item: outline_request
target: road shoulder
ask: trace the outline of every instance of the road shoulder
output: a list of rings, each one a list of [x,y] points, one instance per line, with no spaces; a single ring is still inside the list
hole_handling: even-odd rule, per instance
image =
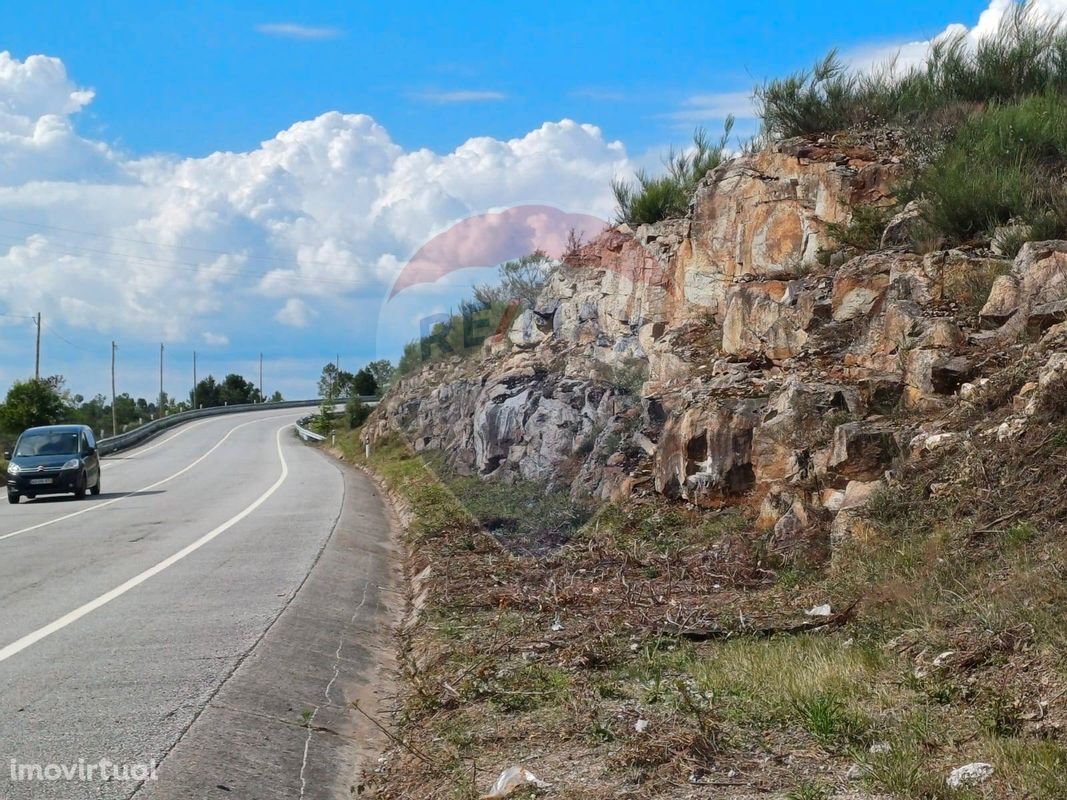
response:
[[[392,632],[404,606],[393,519],[377,487],[362,473],[325,455],[343,474],[346,495],[335,527],[304,583],[273,624],[225,682],[163,760],[157,780],[145,783],[134,795],[139,798],[237,797],[276,798],[349,798],[362,770],[372,765],[385,746],[384,737],[367,718],[352,708],[354,702],[374,715],[394,692],[395,654]]]

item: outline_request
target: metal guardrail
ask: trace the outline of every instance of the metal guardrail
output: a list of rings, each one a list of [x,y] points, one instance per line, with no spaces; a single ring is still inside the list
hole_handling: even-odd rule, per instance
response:
[[[314,432],[304,426],[309,423],[310,417],[305,417],[298,421],[295,426],[298,435],[305,441],[313,441],[318,442],[325,441],[325,436]]]
[[[97,440],[98,451],[102,456],[114,453],[145,442],[166,430],[191,420],[227,414],[267,410],[278,410],[317,407],[323,402],[320,398],[315,400],[287,401],[268,403],[233,405],[200,409],[178,413],[155,420],[125,433]],[[378,400],[377,396],[360,397],[365,402],[372,403]]]

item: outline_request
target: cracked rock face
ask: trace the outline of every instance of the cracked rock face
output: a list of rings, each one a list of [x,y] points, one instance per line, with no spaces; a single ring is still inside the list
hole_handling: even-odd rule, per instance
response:
[[[535,306],[518,314],[505,334],[486,341],[483,358],[433,363],[395,383],[366,426],[367,439],[397,434],[418,450],[440,451],[451,466],[468,475],[542,481],[582,494],[623,501],[635,494],[654,492],[700,506],[745,505],[752,509],[772,551],[783,557],[820,551],[845,538],[866,535],[862,508],[900,460],[952,443],[958,434],[924,425],[971,397],[985,381],[1000,346],[1031,332],[1067,331],[1067,241],[1025,244],[1013,263],[981,251],[954,249],[921,254],[906,252],[914,208],[893,219],[884,239],[892,248],[865,254],[851,249],[816,259],[819,248],[833,248],[826,225],[847,223],[856,203],[884,203],[900,165],[867,150],[796,141],[725,163],[703,179],[687,219],[637,227],[614,227],[580,248],[550,275]],[[1026,425],[1026,403],[1049,394],[1035,378],[1013,429]],[[1051,360],[1047,369],[1049,386],[1062,386],[1062,362]]]

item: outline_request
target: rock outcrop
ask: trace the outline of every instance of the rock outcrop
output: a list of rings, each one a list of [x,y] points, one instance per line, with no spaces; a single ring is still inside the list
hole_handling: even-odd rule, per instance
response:
[[[650,491],[702,506],[749,505],[776,552],[788,553],[820,531],[827,543],[862,534],[862,507],[916,448],[952,435],[931,422],[967,400],[990,372],[1004,362],[995,354],[1028,331],[1037,336],[1067,320],[1067,242],[1028,243],[1012,262],[980,250],[909,252],[906,245],[917,214],[912,207],[892,219],[877,253],[835,252],[828,225],[846,225],[856,205],[887,203],[900,160],[861,148],[794,140],[723,164],[700,183],[688,218],[649,226],[612,228],[571,255],[552,273],[537,303],[517,316],[506,335],[486,342],[483,358],[435,363],[397,382],[371,419],[366,436],[400,435],[417,449],[440,451],[457,470],[489,476],[541,480],[609,499]]]

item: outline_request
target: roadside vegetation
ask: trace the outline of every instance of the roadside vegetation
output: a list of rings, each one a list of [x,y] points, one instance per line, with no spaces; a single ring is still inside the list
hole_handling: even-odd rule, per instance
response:
[[[727,157],[729,139],[734,126],[734,117],[726,118],[721,138],[713,142],[702,127],[694,133],[692,149],[680,151],[670,150],[664,160],[665,174],[655,176],[642,169],[637,172],[634,181],[615,179],[611,184],[617,206],[616,222],[635,225],[655,223],[665,219],[684,217],[698,183]]]
[[[396,717],[397,747],[361,788],[382,797],[477,798],[507,766],[522,764],[564,797],[686,797],[699,786],[710,796],[829,797],[858,788],[883,797],[944,800],[1014,797],[1050,800],[1067,796],[1067,748],[1061,739],[1067,676],[1060,655],[1067,644],[1064,536],[1067,493],[1035,496],[1028,485],[1060,486],[1067,449],[1067,422],[1061,410],[1048,411],[1048,427],[1037,426],[1019,446],[952,452],[925,462],[876,499],[867,518],[868,537],[841,548],[828,571],[773,557],[749,515],[739,510],[697,511],[652,498],[595,508],[532,484],[496,484],[448,473],[434,457],[416,456],[398,443],[380,443],[365,462],[361,445],[346,456],[374,471],[413,514],[405,539],[422,613],[402,634],[405,689]],[[995,764],[995,775],[979,787],[949,788],[945,779],[953,768],[978,760]],[[925,496],[934,477],[950,486],[940,498]],[[823,618],[806,612],[824,603],[832,609]],[[554,538],[536,537],[550,527]]]
[[[160,412],[158,398],[151,402],[143,398],[135,399],[126,392],[115,397],[113,416],[111,400],[100,394],[88,399],[68,389],[65,378],[60,374],[36,379],[17,380],[12,384],[0,406],[0,452],[8,450],[22,431],[30,427],[54,424],[81,424],[89,426],[100,436],[113,435],[112,425],[117,422],[119,433],[130,430],[157,418]],[[219,384],[211,375],[199,383],[197,389],[197,406],[206,407],[240,403],[261,402],[259,391],[251,382],[236,374],[230,374]],[[192,409],[192,396],[187,403],[163,395],[163,413],[170,414]],[[275,392],[268,402],[279,402],[283,399],[280,392]]]
[[[765,82],[753,91],[762,132],[743,147],[749,152],[789,137],[853,137],[888,129],[904,132],[907,175],[897,188],[898,205],[917,199],[924,224],[915,230],[915,247],[988,242],[996,236],[1003,254],[1013,257],[1024,242],[1067,236],[1067,48],[1067,28],[1030,3],[1013,4],[996,32],[975,42],[960,34],[936,41],[924,63],[904,68],[892,63],[862,73],[849,68],[832,51],[808,70]],[[725,157],[725,138],[715,145],[700,131],[692,148],[684,153],[668,153],[664,175],[638,174],[636,182],[614,181],[618,222],[647,223],[686,216],[695,184]],[[831,232],[841,246],[876,250],[885,223],[898,206],[858,207],[854,221]]]
[[[474,286],[472,298],[460,302],[458,311],[440,315],[427,321],[428,329],[418,338],[406,344],[396,369],[397,377],[408,375],[418,370],[421,366],[453,357],[467,358],[479,354],[486,339],[497,334],[505,333],[514,319],[523,309],[533,307],[547,277],[548,271],[556,263],[544,252],[536,251],[523,257],[505,262],[498,267],[495,282]]]

